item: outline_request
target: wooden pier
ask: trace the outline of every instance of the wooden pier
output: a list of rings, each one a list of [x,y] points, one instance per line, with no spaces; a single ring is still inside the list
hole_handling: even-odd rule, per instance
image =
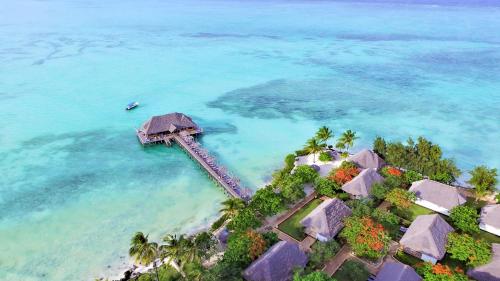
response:
[[[216,159],[212,156],[195,140],[194,136],[201,134],[202,130],[190,118],[183,114],[179,113],[174,113],[165,115],[153,117],[144,124],[141,129],[137,130],[137,136],[142,145],[165,143],[169,147],[173,141],[179,145],[186,153],[200,165],[216,183],[224,189],[226,194],[233,197],[242,199],[246,201],[250,200],[250,193],[248,189],[241,187],[239,179],[230,175],[226,169],[217,163]]]

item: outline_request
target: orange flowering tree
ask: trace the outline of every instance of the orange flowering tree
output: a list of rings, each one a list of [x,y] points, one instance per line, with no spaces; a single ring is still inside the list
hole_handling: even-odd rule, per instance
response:
[[[266,249],[267,245],[265,240],[261,234],[257,232],[251,230],[247,230],[246,236],[250,239],[251,243],[249,247],[249,255],[252,260],[254,260],[260,256]]]
[[[412,203],[416,200],[416,196],[415,193],[406,190],[401,188],[395,188],[386,194],[386,200],[396,207],[405,209],[410,207]]]
[[[329,179],[340,185],[342,185],[350,181],[360,173],[360,169],[353,163],[352,162],[344,161],[341,165],[341,166],[333,170],[332,171],[329,176]]]
[[[427,281],[466,281],[469,279],[464,275],[464,271],[460,268],[451,269],[448,265],[443,265],[438,263],[434,265],[430,263],[421,263],[416,265],[418,273]]]
[[[346,239],[356,255],[373,259],[379,258],[385,255],[388,249],[390,238],[386,233],[383,226],[372,219],[368,217],[351,217],[345,220],[345,226],[340,235],[342,238]]]

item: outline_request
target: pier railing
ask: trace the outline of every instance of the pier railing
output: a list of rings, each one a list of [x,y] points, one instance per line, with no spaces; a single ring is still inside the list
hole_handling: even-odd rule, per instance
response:
[[[241,181],[236,177],[230,174],[227,169],[218,163],[215,157],[211,156],[208,151],[201,146],[193,137],[187,134],[182,134],[182,131],[181,134],[177,134],[173,136],[173,140],[181,147],[206,170],[209,175],[226,191],[226,193],[236,198],[240,198],[244,200],[249,200],[251,195],[250,190],[241,186]]]

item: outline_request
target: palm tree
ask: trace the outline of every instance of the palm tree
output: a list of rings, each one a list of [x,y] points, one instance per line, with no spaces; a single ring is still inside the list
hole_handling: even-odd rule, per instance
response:
[[[146,265],[152,262],[156,273],[156,277],[157,281],[159,281],[158,271],[156,265],[156,259],[159,253],[159,247],[157,243],[148,241],[148,235],[145,236],[142,232],[138,232],[131,238],[131,246],[129,250],[129,255],[135,259],[135,262],[144,265]]]
[[[326,142],[334,136],[332,130],[329,128],[325,126],[321,126],[323,127],[320,127],[316,134],[316,138],[322,142],[326,144]]]
[[[184,276],[184,274],[181,269],[181,268],[177,263],[184,255],[183,244],[185,239],[184,235],[180,235],[179,238],[175,235],[168,234],[163,237],[163,241],[167,244],[160,246],[160,251],[162,259],[169,258],[171,263],[172,261],[175,265],[174,267],[179,270],[180,274]]]
[[[312,138],[307,141],[305,148],[308,153],[313,154],[313,161],[315,164],[316,157],[316,153],[322,151],[322,150],[326,145],[326,144],[318,142],[319,141],[315,138]]]
[[[347,151],[354,145],[354,141],[360,137],[358,137],[356,136],[356,132],[350,130],[346,130],[341,136],[336,146],[337,148],[342,149],[346,149]]]
[[[225,215],[227,219],[232,218],[237,215],[239,211],[243,209],[245,207],[245,203],[242,199],[236,198],[231,198],[222,202],[223,207],[220,211]]]

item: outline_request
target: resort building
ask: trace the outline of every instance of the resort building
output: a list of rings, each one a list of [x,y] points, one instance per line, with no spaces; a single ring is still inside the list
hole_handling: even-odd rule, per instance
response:
[[[137,131],[137,135],[142,145],[147,144],[163,142],[167,142],[173,135],[182,133],[186,135],[194,135],[199,134],[203,131],[193,122],[191,118],[182,113],[171,113],[163,115],[154,116],[144,123]]]
[[[384,179],[379,173],[378,175],[377,169],[373,168],[367,168],[369,169],[364,169],[361,173],[348,182],[342,186],[342,190],[348,193],[354,198],[358,199],[362,198],[366,198],[370,196],[370,192],[373,184],[382,182]]]
[[[419,276],[414,269],[410,266],[397,261],[388,261],[385,262],[374,280],[375,281],[422,281],[422,277]]]
[[[312,237],[313,237],[320,241],[325,242],[334,238],[344,226],[343,221],[344,218],[350,216],[352,213],[351,209],[341,200],[337,198],[325,200],[310,213],[299,222],[305,227],[305,233]]]
[[[447,237],[449,233],[455,231],[439,214],[434,214],[432,215],[420,215],[415,219],[401,239],[400,244],[405,252],[418,258],[424,261],[430,262],[434,264],[443,258],[446,252]]]
[[[485,231],[489,232],[498,236],[500,236],[500,204],[494,204],[492,205],[487,205],[482,208],[480,217],[479,222],[479,228]]]
[[[500,281],[500,244],[492,244],[492,257],[491,261],[487,264],[468,270],[467,275],[472,278],[479,281]]]
[[[280,241],[274,245],[267,251],[250,265],[243,273],[244,278],[249,281],[287,281],[292,279],[294,269],[299,268],[304,268],[308,260],[306,254],[300,250],[297,244],[285,241]]]
[[[466,198],[454,187],[428,179],[424,179],[419,181],[413,182],[409,190],[415,193],[417,198],[414,204],[416,204],[448,216],[451,209],[459,205],[466,203]]]
[[[379,155],[372,151],[367,149],[364,149],[357,153],[349,157],[348,157],[347,161],[353,162],[354,163],[359,167],[363,169],[373,168],[378,170],[382,168],[386,164],[385,162]]]

